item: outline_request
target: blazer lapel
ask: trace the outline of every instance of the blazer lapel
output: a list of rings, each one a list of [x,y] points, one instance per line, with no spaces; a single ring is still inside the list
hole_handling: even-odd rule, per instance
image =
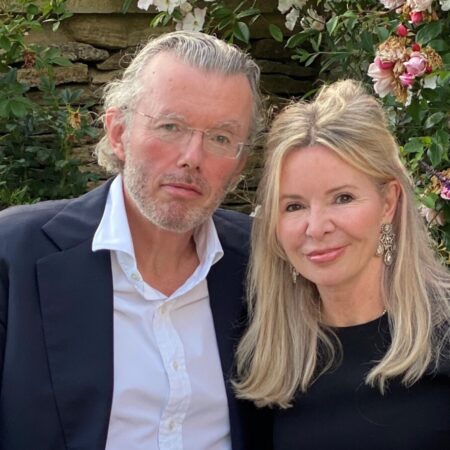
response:
[[[246,449],[245,426],[245,412],[242,408],[242,404],[235,397],[230,380],[233,376],[234,358],[234,353],[244,326],[244,318],[243,289],[242,282],[246,265],[246,259],[240,255],[230,254],[226,249],[223,258],[212,267],[208,276],[208,285],[210,302],[226,389],[228,402],[232,443],[233,450]]]
[[[68,449],[86,450],[105,449],[113,389],[113,294],[110,258],[109,252],[103,251],[93,253],[91,247],[93,235],[103,213],[106,196],[109,184],[69,203],[62,211],[43,227],[44,231],[60,250],[38,261],[37,270],[43,325],[52,384]]]

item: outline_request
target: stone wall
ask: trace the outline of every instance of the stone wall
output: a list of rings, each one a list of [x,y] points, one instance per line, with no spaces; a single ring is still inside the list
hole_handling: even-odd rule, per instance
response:
[[[97,114],[101,112],[100,102],[103,85],[120,75],[129,62],[138,45],[148,40],[150,36],[160,34],[171,30],[171,28],[150,28],[149,23],[155,12],[138,10],[134,2],[126,15],[121,13],[122,0],[68,0],[68,9],[75,14],[63,22],[56,33],[50,30],[37,34],[31,34],[29,39],[35,42],[58,47],[64,55],[74,63],[71,67],[60,67],[55,69],[56,81],[59,88],[70,87],[82,89],[81,103],[93,103],[93,112]],[[316,75],[316,69],[303,67],[291,59],[291,52],[272,39],[268,31],[268,24],[273,23],[284,29],[284,18],[277,10],[278,0],[258,0],[257,5],[264,14],[251,27],[251,46],[249,50],[262,69],[262,91],[267,96],[270,109],[275,109],[288,98],[299,96],[310,90]],[[224,206],[243,211],[249,212],[254,202],[254,194],[261,174],[262,149],[255,149],[249,160],[245,173],[245,177],[236,190],[227,197]],[[85,167],[100,173],[102,179],[107,177],[96,165],[92,157],[94,142],[86,142],[85,146],[75,149]],[[33,86],[37,86],[38,76],[34,69],[20,69],[18,75],[19,80]],[[30,94],[38,97],[38,90]],[[230,0],[230,4],[238,3]]]

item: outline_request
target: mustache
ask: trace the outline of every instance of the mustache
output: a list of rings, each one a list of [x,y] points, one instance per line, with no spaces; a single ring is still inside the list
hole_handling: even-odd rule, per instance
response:
[[[191,173],[177,174],[170,174],[170,173],[163,176],[160,181],[162,183],[185,184],[194,186],[199,189],[203,192],[207,192],[210,188],[208,183],[201,176],[195,175]]]

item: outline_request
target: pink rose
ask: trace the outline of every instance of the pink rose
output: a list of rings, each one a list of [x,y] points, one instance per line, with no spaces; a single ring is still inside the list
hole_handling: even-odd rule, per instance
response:
[[[381,97],[384,97],[389,94],[393,93],[393,83],[394,79],[392,71],[387,69],[382,69],[379,58],[376,58],[374,63],[370,64],[368,70],[368,75],[373,79],[375,92]]]
[[[422,76],[426,72],[427,68],[427,61],[425,57],[419,52],[413,52],[410,57],[409,60],[403,63],[406,69],[407,73],[416,76]]]
[[[423,20],[423,15],[421,11],[415,11],[410,13],[410,18],[412,23],[416,25],[421,23]]]
[[[390,61],[383,61],[381,58],[377,57],[376,57],[374,61],[375,64],[380,68],[384,70],[388,70],[392,68],[395,64],[394,62]]]
[[[444,185],[441,190],[440,195],[444,200],[450,200],[450,188],[448,186]]]
[[[410,87],[413,85],[415,77],[413,74],[407,73],[403,73],[405,74],[400,75],[399,78],[403,86]]]
[[[402,24],[399,24],[396,29],[396,32],[398,36],[402,37],[406,37],[408,33],[408,30],[406,26]]]

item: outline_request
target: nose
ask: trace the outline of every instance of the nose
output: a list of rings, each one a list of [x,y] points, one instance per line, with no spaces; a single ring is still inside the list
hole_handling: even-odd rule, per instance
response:
[[[200,167],[203,156],[203,132],[200,130],[192,130],[187,135],[185,142],[181,143],[180,154],[178,161],[178,166],[198,170]]]
[[[327,234],[335,230],[335,226],[331,218],[326,209],[322,208],[315,208],[311,207],[307,218],[305,234],[309,237],[316,240],[321,240]]]

